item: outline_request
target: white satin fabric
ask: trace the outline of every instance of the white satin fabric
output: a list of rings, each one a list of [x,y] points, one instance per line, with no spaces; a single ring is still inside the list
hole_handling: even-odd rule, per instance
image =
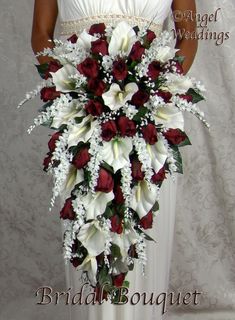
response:
[[[146,297],[150,299],[152,293],[155,301],[157,296],[163,293],[167,293],[174,232],[176,192],[177,178],[174,182],[170,175],[163,183],[160,194],[160,210],[155,218],[153,228],[147,232],[155,239],[156,243],[147,240],[147,252],[148,262],[145,271],[145,276],[142,275],[142,270],[137,262],[133,271],[129,272],[127,279],[131,284],[128,295],[129,299],[136,292],[142,293],[146,292]],[[156,23],[162,24],[169,13],[172,0],[68,0],[58,0],[59,14],[62,22],[67,21],[72,21],[91,16],[107,14],[121,14],[130,16],[141,17],[152,20]],[[73,305],[68,307],[69,311],[68,320],[102,320],[106,319],[111,320],[163,320],[167,314],[162,315],[162,305],[143,305],[142,298],[139,303],[135,305],[128,303],[121,305],[115,305],[105,302],[101,305]],[[67,289],[71,288],[72,296],[81,290],[81,272],[76,270],[71,263],[65,264],[66,284]],[[61,196],[61,206],[65,201]],[[62,235],[64,232],[64,227],[62,222]],[[85,290],[84,297],[89,292]]]

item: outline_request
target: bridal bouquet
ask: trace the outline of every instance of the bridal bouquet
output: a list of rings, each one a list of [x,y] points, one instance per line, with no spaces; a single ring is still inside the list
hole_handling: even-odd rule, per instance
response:
[[[164,32],[157,38],[155,33],[147,28],[133,28],[122,20],[116,27],[107,26],[103,23],[91,25],[89,32],[84,30],[79,36],[74,35],[65,41],[56,40],[53,50],[48,48],[39,54],[53,58],[51,62],[36,67],[44,80],[35,90],[27,94],[25,99],[20,105],[39,94],[44,103],[33,125],[28,129],[29,133],[38,125],[43,125],[55,130],[48,143],[49,151],[44,161],[44,170],[53,176],[54,183],[51,202],[52,207],[56,197],[60,196],[65,200],[60,212],[60,218],[64,220],[65,228],[63,246],[65,259],[70,261],[74,267],[83,271],[97,294],[105,283],[102,298],[116,298],[113,290],[129,283],[124,280],[128,272],[133,269],[135,259],[145,266],[147,259],[145,249],[147,240],[154,240],[148,235],[146,230],[152,227],[153,219],[158,209],[159,190],[164,179],[175,172],[182,173],[182,160],[179,148],[191,144],[184,130],[183,111],[191,112],[209,127],[202,112],[196,107],[196,103],[204,99],[203,95],[204,87],[196,80],[183,75],[182,58],[176,55],[177,50],[170,47],[170,33]]]

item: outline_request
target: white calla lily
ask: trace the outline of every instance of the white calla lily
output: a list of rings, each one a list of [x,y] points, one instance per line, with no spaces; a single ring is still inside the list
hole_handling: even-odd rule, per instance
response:
[[[77,100],[73,100],[66,105],[64,105],[60,108],[58,108],[58,110],[56,114],[53,118],[53,121],[51,125],[52,127],[57,129],[63,124],[68,124],[70,120],[76,117],[82,117],[86,115],[85,111],[82,107],[78,108],[78,105]]]
[[[67,63],[62,68],[55,72],[50,72],[52,76],[53,80],[54,85],[55,84],[57,92],[58,91],[63,92],[67,92],[76,91],[74,87],[73,82],[70,77],[79,74],[78,70],[73,66],[72,65]]]
[[[76,124],[72,124],[68,126],[69,133],[68,140],[68,147],[74,146],[78,144],[80,142],[87,142],[90,138],[92,135],[97,123],[97,121],[92,121],[92,117],[93,116],[89,115],[85,117],[84,118],[80,123]]]
[[[175,49],[169,46],[165,46],[163,47],[159,47],[157,51],[157,53],[155,57],[155,60],[157,60],[163,63],[165,63],[169,60],[173,58],[174,58],[175,54],[179,49]]]
[[[62,193],[66,195],[66,197],[70,197],[71,191],[74,189],[75,185],[83,181],[84,179],[84,173],[82,169],[80,169],[78,170],[75,166],[71,165],[70,165],[68,173],[62,189]]]
[[[113,243],[119,246],[121,255],[122,255],[123,262],[128,255],[128,250],[133,243],[134,245],[137,241],[137,238],[135,230],[134,231],[133,227],[129,227],[131,228],[127,230],[125,229],[124,228],[124,232],[120,234],[119,234],[112,232],[111,231],[112,241]]]
[[[138,91],[138,87],[136,83],[132,82],[134,83],[129,83],[124,87],[123,91],[117,83],[113,83],[108,91],[102,94],[102,97],[106,106],[107,106],[112,110],[117,110],[123,106],[124,106],[127,101],[131,99],[134,94]]]
[[[152,168],[157,172],[162,168],[167,158],[168,152],[167,148],[164,143],[162,139],[159,139],[156,143],[152,145],[148,144],[146,146],[147,151],[150,157],[151,165]]]
[[[136,211],[140,219],[144,217],[150,211],[157,200],[158,196],[158,190],[159,190],[157,186],[153,184],[151,190],[149,190],[147,182],[145,180],[141,180],[133,189],[133,196],[131,204],[131,208]]]
[[[174,129],[178,128],[183,131],[184,129],[184,118],[182,113],[177,107],[168,104],[167,106],[157,108],[155,112],[154,117],[156,121],[156,125],[161,124],[165,127]]]
[[[102,156],[103,161],[107,162],[109,165],[113,167],[114,172],[124,167],[129,164],[129,155],[132,150],[133,146],[131,138],[126,137],[124,138],[115,138],[108,142],[103,141]]]
[[[127,55],[129,54],[133,45],[137,40],[137,37],[135,32],[131,26],[127,23],[127,22],[123,21],[119,23],[118,23],[114,30],[113,31],[110,41],[108,49],[110,55],[116,55],[121,52]]]
[[[106,208],[107,203],[111,201],[114,197],[114,195],[113,191],[107,193],[103,192],[96,192],[95,195],[91,194],[90,192],[85,196],[84,196],[82,201],[84,206],[86,210],[86,219],[96,219],[97,216],[103,214]]]
[[[93,222],[86,223],[81,227],[78,233],[77,238],[87,250],[89,255],[92,256],[96,256],[102,253],[105,249],[106,239],[104,231],[102,229],[99,224],[99,221],[95,220],[91,221]]]
[[[98,38],[89,34],[86,30],[82,30],[84,31],[79,35],[78,41],[77,39],[77,44],[81,46],[86,50],[89,51],[91,47],[91,42],[94,41],[98,40]]]
[[[168,75],[167,73],[167,80],[163,87],[159,89],[165,90],[163,89],[165,89],[169,91],[173,94],[185,94],[189,89],[189,88],[193,87],[193,85],[192,80],[184,75],[178,74],[169,73]]]
[[[97,265],[97,262],[96,257],[88,255],[87,255],[85,259],[84,260],[81,265],[80,265],[75,269],[80,270],[87,271],[88,275],[88,277],[92,285],[95,286],[96,284]]]

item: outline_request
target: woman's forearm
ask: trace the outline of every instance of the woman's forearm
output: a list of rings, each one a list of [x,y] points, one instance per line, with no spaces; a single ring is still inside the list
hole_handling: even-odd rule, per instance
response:
[[[183,39],[177,41],[175,47],[180,50],[175,54],[184,57],[184,61],[182,66],[183,68],[184,74],[186,74],[188,72],[192,65],[197,51],[198,45],[198,41],[196,40],[191,40]]]
[[[36,54],[39,52],[44,50],[44,48],[51,48],[55,45],[54,44],[52,40],[49,36],[50,35],[44,35],[38,34],[40,35],[36,35],[32,36],[31,43],[32,48],[34,53]],[[37,59],[38,60],[40,64],[46,63],[52,60],[52,58],[42,56],[38,56]]]

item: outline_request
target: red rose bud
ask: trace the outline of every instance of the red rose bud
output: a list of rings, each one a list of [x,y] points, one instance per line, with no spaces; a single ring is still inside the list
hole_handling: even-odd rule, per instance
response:
[[[91,35],[99,34],[101,35],[105,35],[105,29],[106,27],[104,23],[96,23],[98,24],[93,24],[90,28],[88,33]]]
[[[138,181],[143,180],[144,178],[144,174],[141,170],[142,164],[138,159],[135,159],[131,161],[131,167],[133,180],[134,179]]]
[[[50,139],[48,143],[48,145],[50,152],[53,152],[55,150],[56,146],[56,141],[58,141],[58,140],[61,135],[61,133],[59,132],[57,132],[53,134]]]
[[[141,218],[140,222],[140,226],[144,228],[145,229],[147,229],[152,228],[153,218],[153,216],[152,211],[149,211],[148,214]]]
[[[80,259],[77,257],[73,257],[75,258],[71,258],[70,261],[73,265],[75,268],[79,266],[81,263],[80,264]]]
[[[134,43],[132,47],[131,51],[129,55],[130,59],[134,61],[140,61],[143,54],[145,50],[145,48],[141,45],[140,41],[138,41]]]
[[[116,233],[121,234],[123,230],[122,224],[122,220],[120,219],[118,215],[115,215],[111,217],[111,231]]]
[[[112,191],[114,186],[114,183],[113,178],[110,172],[109,172],[103,168],[100,168],[99,175],[96,188],[94,189],[97,191],[99,191],[107,193]]]
[[[74,157],[72,161],[73,165],[78,169],[80,169],[84,167],[89,161],[90,159],[90,155],[88,151],[89,150],[88,147],[83,147],[85,148],[81,148]]]
[[[119,184],[115,186],[114,189],[114,197],[115,195],[114,201],[118,204],[123,204],[125,201],[122,190],[120,185]]]
[[[122,286],[125,279],[125,273],[121,273],[121,274],[114,276],[113,277],[113,285],[116,287],[120,287]]]
[[[187,94],[180,94],[179,97],[186,100],[188,102],[192,102],[193,101],[193,97],[191,95]]]
[[[172,65],[172,70],[177,73],[179,74],[183,74],[184,72],[182,65],[177,61],[175,61],[173,67]]]
[[[113,66],[113,68],[112,73],[116,80],[124,80],[126,77],[128,73],[128,69],[126,64],[124,60],[120,59],[118,61],[114,61]]]
[[[89,78],[88,84],[88,88],[93,94],[97,96],[101,96],[104,92],[106,87],[105,83],[101,80],[97,78],[91,78],[90,80]]]
[[[161,97],[164,101],[166,103],[167,103],[171,100],[172,96],[172,94],[170,92],[166,91],[158,90],[156,94],[157,95]]]
[[[49,73],[51,72],[54,73],[59,70],[62,66],[61,65],[58,61],[53,60],[49,62],[48,65],[47,70],[44,77],[46,79],[50,78],[53,76]]]
[[[78,39],[78,36],[75,34],[72,35],[72,36],[67,39],[67,41],[70,41],[72,43],[76,43]]]
[[[44,171],[48,171],[47,170],[51,161],[52,155],[50,152],[47,156],[47,157],[44,158],[43,163],[44,168],[43,169]]]
[[[118,128],[122,137],[126,136],[131,137],[135,135],[136,131],[136,126],[134,122],[135,121],[130,120],[129,118],[125,116],[122,116],[118,118],[117,122]]]
[[[180,130],[176,129],[169,129],[168,131],[164,133],[165,138],[167,139],[170,144],[177,145],[184,141],[186,138],[185,134],[183,134]]]
[[[148,67],[148,71],[147,74],[152,80],[156,80],[157,79],[159,75],[161,70],[160,63],[158,61],[154,61],[150,63]]]
[[[147,102],[149,98],[149,94],[146,92],[142,90],[139,90],[132,96],[131,103],[132,104],[138,107],[144,106],[142,105]]]
[[[95,41],[92,41],[91,44],[91,51],[93,54],[97,54],[106,55],[108,54],[108,44],[106,40],[99,39]]]
[[[46,102],[52,100],[53,100],[60,96],[60,92],[56,91],[56,87],[45,87],[43,88],[42,88],[40,93],[41,95],[41,99],[44,101],[42,102]]]
[[[103,139],[103,140],[108,141],[110,141],[115,135],[116,137],[117,131],[117,129],[115,121],[111,120],[109,121],[108,121],[104,123],[102,123],[101,127],[102,131],[101,135]]]
[[[103,104],[99,102],[94,100],[90,100],[85,106],[85,108],[86,112],[94,116],[100,116],[103,111]]]
[[[100,304],[104,299],[107,300],[108,300],[107,290],[106,292],[105,290],[105,286],[102,286],[102,287],[98,285],[94,288],[95,296],[95,301],[98,301]]]
[[[89,78],[96,78],[98,76],[99,70],[99,66],[97,61],[93,59],[88,57],[83,62],[78,65],[77,66],[77,70],[84,75]]]
[[[163,166],[157,173],[155,172],[152,177],[151,180],[152,182],[156,184],[163,181],[166,177],[165,173],[165,169]]]
[[[150,43],[156,38],[156,34],[151,30],[147,30],[146,38],[149,43]]]
[[[144,136],[145,141],[151,145],[155,144],[158,140],[157,135],[157,131],[155,125],[151,124],[148,124],[148,125],[142,128],[143,138]]]
[[[70,198],[66,199],[63,209],[60,212],[60,218],[65,219],[74,220],[75,218],[75,213],[72,206],[72,200],[73,199]]]

